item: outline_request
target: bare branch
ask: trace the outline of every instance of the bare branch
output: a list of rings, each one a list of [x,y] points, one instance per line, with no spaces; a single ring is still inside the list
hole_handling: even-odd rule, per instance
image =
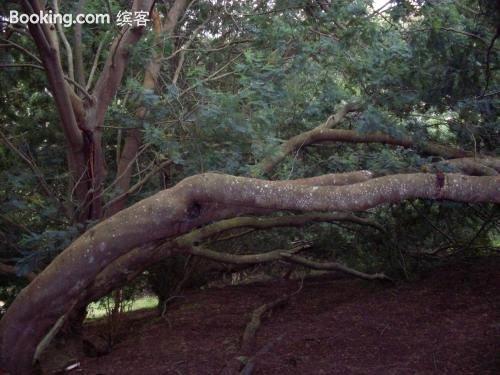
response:
[[[51,190],[46,181],[41,171],[38,167],[35,162],[17,148],[8,138],[4,133],[0,131],[0,137],[3,141],[6,146],[23,160],[33,172],[39,182],[42,189],[46,196],[50,197],[57,200],[55,193]]]
[[[372,280],[382,280],[393,281],[383,273],[368,274],[355,270],[337,262],[320,262],[314,261],[309,259],[286,253],[282,253],[282,257],[286,259],[291,262],[302,265],[306,267],[318,270],[326,270],[339,271],[345,273],[350,274],[363,279]]]
[[[472,157],[468,158],[463,158],[451,159],[438,162],[422,166],[422,171],[429,172],[433,172],[441,170],[449,171],[451,169],[468,175],[479,176],[496,176],[500,174],[500,159],[491,157],[475,158]]]
[[[75,115],[73,111],[69,111],[68,108],[72,108],[70,97],[65,83],[65,79],[60,62],[57,45],[53,37],[45,24],[37,24],[29,23],[29,29],[38,48],[40,56],[48,78],[50,87],[61,119],[61,123],[65,137],[71,150],[79,150],[83,143],[83,139],[78,127]],[[26,0],[23,4],[27,13],[38,13],[43,10],[38,0]]]
[[[301,245],[288,250],[276,250],[263,253],[239,255],[226,253],[222,253],[196,246],[186,247],[182,248],[181,252],[184,252],[192,255],[199,256],[216,261],[225,263],[236,264],[255,264],[266,263],[282,259],[284,254],[294,254],[310,247],[310,244]]]
[[[90,90],[97,67],[101,53],[104,43],[106,39],[105,35],[100,41],[95,55],[94,58],[90,73],[89,74],[86,86],[85,85],[86,90]]]
[[[321,222],[328,222],[347,221],[363,225],[369,225],[381,231],[385,231],[383,227],[378,223],[371,220],[362,218],[351,213],[310,213],[312,214],[291,215],[271,217],[255,217],[251,216],[247,217],[242,216],[224,220],[202,227],[183,236],[184,240],[192,243],[201,241],[231,230],[242,228],[250,228],[262,230],[278,227],[300,227],[310,223]]]
[[[40,64],[43,62],[34,54],[22,46],[8,39],[0,38],[0,41],[8,43],[4,45],[0,45],[0,47],[10,47],[15,48],[19,50]]]
[[[396,138],[388,134],[378,132],[374,133],[362,134],[354,130],[336,129],[331,129],[331,127],[339,123],[348,112],[358,110],[357,106],[349,107],[346,105],[340,109],[338,113],[334,116],[329,117],[326,122],[311,130],[300,134],[289,139],[281,145],[279,150],[276,154],[266,158],[256,165],[255,174],[262,172],[268,174],[288,155],[312,144],[324,142],[368,143],[379,143],[417,149],[425,154],[442,156],[446,158],[458,158],[474,156],[472,152],[465,151],[458,148],[450,147],[432,142],[420,146],[410,137],[406,137]]]
[[[61,23],[56,23],[56,27],[59,35],[61,39],[62,40],[66,51],[68,68],[68,74],[69,78],[73,81],[75,80],[74,70],[73,57],[73,51],[66,37]],[[59,9],[58,0],[52,0],[55,14],[59,14]]]
[[[176,68],[172,81],[173,84],[176,85],[180,75],[184,62],[185,58],[185,54],[196,37],[201,29],[206,25],[209,20],[210,19],[208,19],[203,22],[193,31],[188,40],[179,50],[180,50],[180,54],[179,61]]]
[[[82,30],[82,23],[76,23],[74,31],[74,47],[75,69],[75,76],[76,80],[81,86],[85,86],[85,71],[83,59],[83,53]],[[86,0],[79,0],[77,5],[76,12],[78,14],[82,13]]]

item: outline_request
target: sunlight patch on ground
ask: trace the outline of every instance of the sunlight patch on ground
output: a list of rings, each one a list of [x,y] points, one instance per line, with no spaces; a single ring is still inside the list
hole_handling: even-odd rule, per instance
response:
[[[149,309],[156,308],[158,304],[158,298],[155,296],[146,296],[137,299],[133,301],[131,306],[126,311],[132,311],[144,309]],[[100,318],[106,315],[106,309],[103,302],[93,302],[88,307],[88,314],[86,319],[89,320]]]

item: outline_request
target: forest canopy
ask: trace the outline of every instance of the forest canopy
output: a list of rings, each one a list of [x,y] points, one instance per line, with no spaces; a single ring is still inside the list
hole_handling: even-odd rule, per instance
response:
[[[184,270],[184,259],[201,258],[225,264],[288,263],[307,268],[334,269],[368,279],[406,279],[419,269],[451,257],[497,254],[500,246],[500,180],[499,69],[500,2],[477,0],[396,0],[387,2],[330,0],[165,0],[81,0],[72,2],[27,0],[3,2],[0,8],[0,298],[8,308],[0,323],[0,366],[14,374],[31,373],[34,354],[45,336],[84,313],[87,305],[149,273],[150,286],[164,302],[169,295],[158,291],[158,281]],[[50,9],[65,14],[110,14],[110,24],[24,24],[8,21],[11,10],[33,15]],[[147,13],[147,25],[122,24],[124,11]]]

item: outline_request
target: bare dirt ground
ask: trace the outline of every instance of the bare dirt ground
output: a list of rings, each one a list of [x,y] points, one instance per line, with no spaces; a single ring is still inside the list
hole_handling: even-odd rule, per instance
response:
[[[423,276],[417,281],[396,286],[352,279],[332,280],[327,277],[304,282],[303,290],[263,322],[256,335],[255,352],[273,341],[272,347],[257,359],[254,374],[500,374],[500,257],[496,257],[453,264],[441,267]],[[171,307],[166,320],[156,317],[154,310],[130,313],[122,330],[125,335],[110,354],[94,358],[86,357],[80,350],[71,354],[81,362],[81,374],[219,374],[227,361],[238,355],[240,338],[249,318],[249,313],[260,305],[298,289],[297,280],[263,285],[252,285],[189,292]],[[84,335],[95,335],[104,329],[101,322],[86,325]]]

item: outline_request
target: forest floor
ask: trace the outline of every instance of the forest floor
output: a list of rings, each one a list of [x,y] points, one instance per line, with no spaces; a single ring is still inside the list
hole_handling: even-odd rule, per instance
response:
[[[419,280],[394,286],[354,279],[335,279],[327,278],[305,280],[302,290],[264,321],[256,334],[255,351],[267,346],[267,350],[257,357],[253,374],[500,374],[500,256],[471,261],[464,261],[440,267],[420,276]],[[109,354],[93,358],[85,356],[81,349],[67,345],[55,352],[53,348],[47,355],[54,364],[63,351],[80,362],[79,374],[218,374],[229,360],[239,355],[239,343],[252,309],[298,289],[299,284],[296,280],[262,285],[239,286],[188,292],[169,308],[166,319],[156,317],[155,311],[147,310],[130,313],[119,329],[122,337]],[[99,320],[85,325],[84,336],[93,341],[108,328]]]

